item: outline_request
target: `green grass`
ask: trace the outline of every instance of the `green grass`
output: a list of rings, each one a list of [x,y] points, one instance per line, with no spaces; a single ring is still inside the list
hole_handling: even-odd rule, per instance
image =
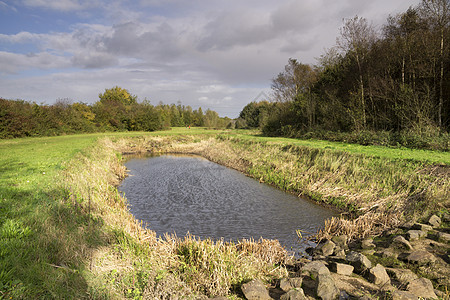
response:
[[[233,134],[233,135],[242,139],[269,143],[274,144],[302,146],[319,149],[325,149],[345,151],[345,152],[362,154],[382,158],[407,160],[418,161],[434,164],[441,164],[450,165],[450,152],[444,152],[427,150],[423,150],[404,148],[394,148],[379,146],[362,146],[362,145],[311,139],[312,140],[303,140],[290,138],[272,137],[266,137],[250,132],[250,134],[244,132],[240,134]]]

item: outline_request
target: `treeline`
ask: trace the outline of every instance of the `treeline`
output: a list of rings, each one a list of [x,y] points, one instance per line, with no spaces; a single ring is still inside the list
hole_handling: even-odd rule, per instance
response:
[[[241,111],[240,118],[236,124],[243,127],[260,127],[267,135],[276,135],[325,138],[366,143],[376,143],[392,145],[398,144],[411,147],[449,149],[448,129],[450,124],[450,56],[449,51],[450,29],[450,2],[446,0],[423,0],[420,4],[394,16],[390,16],[380,32],[364,18],[356,17],[344,20],[335,47],[328,50],[319,58],[317,66],[306,65],[294,59],[289,59],[284,71],[272,80],[273,101],[269,102],[250,103]]]
[[[99,101],[91,105],[79,102],[73,103],[67,100],[58,100],[54,105],[41,105],[20,100],[12,100],[0,99],[0,138],[10,138],[32,136],[48,136],[65,134],[113,131],[151,131],[165,129],[176,126],[204,126],[210,128],[219,128],[226,127],[231,121],[227,118],[220,118],[216,111],[208,110],[204,113],[201,108],[194,110],[189,106],[185,106],[180,103],[168,105],[161,103],[155,107],[148,101],[137,102],[137,97],[132,95],[125,89],[116,86],[99,95]]]

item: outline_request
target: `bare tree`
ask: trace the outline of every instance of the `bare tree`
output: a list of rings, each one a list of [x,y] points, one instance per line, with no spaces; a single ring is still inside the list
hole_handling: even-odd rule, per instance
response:
[[[439,32],[440,37],[439,42],[440,42],[439,51],[440,70],[439,75],[439,90],[438,113],[438,124],[441,129],[442,127],[442,119],[443,97],[444,69],[444,55],[445,47],[444,38],[445,36],[444,31],[448,28],[450,21],[450,0],[423,0],[421,4],[421,8],[424,15],[426,17],[432,22],[432,26]]]
[[[377,39],[377,35],[374,26],[368,23],[366,19],[355,16],[354,18],[348,19],[344,19],[344,24],[340,31],[341,36],[337,38],[337,46],[343,51],[353,56],[357,64],[359,76],[359,87],[363,128],[366,126],[366,110],[364,76],[364,69],[366,58],[371,48]]]

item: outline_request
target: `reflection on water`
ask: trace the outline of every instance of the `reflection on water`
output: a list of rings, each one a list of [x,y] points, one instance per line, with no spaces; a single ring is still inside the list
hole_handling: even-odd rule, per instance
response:
[[[335,215],[333,211],[249,178],[238,172],[196,156],[163,155],[149,158],[132,158],[125,165],[130,171],[130,176],[125,179],[118,189],[126,195],[131,213],[138,219],[146,222],[148,227],[161,236],[167,232],[183,236],[188,232],[198,237],[231,240],[246,238],[260,238],[277,239],[288,249],[298,249],[296,229],[314,233],[323,225],[325,219]]]

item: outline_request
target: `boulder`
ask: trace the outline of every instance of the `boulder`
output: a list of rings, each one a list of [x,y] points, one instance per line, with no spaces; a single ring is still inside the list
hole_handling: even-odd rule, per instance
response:
[[[327,256],[328,256],[332,255],[336,246],[337,245],[333,242],[331,241],[327,241],[324,243],[319,245],[316,249],[316,253],[320,255]]]
[[[331,240],[338,246],[342,248],[342,249],[346,249],[347,244],[348,240],[348,236],[346,235],[340,235],[338,236],[333,236]]]
[[[439,231],[438,236],[439,241],[446,242],[446,243],[450,242],[450,234],[448,233],[440,232]]]
[[[324,262],[320,261],[313,261],[311,262],[306,264],[302,267],[301,272],[302,274],[311,275],[315,278],[319,277],[317,276],[323,274],[329,275],[330,273]]]
[[[423,224],[419,223],[415,223],[412,227],[412,229],[420,230],[423,231],[427,232],[432,230],[433,229],[431,225]]]
[[[406,258],[407,261],[413,263],[420,265],[424,265],[428,264],[433,263],[436,261],[436,257],[434,255],[427,251],[421,250],[416,250],[409,254]]]
[[[289,282],[290,282],[293,288],[301,288],[302,284],[302,282],[303,278],[301,277],[292,277],[294,278],[289,278]]]
[[[408,269],[388,268],[386,268],[386,270],[392,279],[396,280],[397,281],[403,286],[405,286],[410,282],[416,279],[418,279],[418,277],[415,273]]]
[[[371,249],[376,248],[376,246],[373,242],[373,239],[367,238],[369,239],[365,239],[361,241],[361,248],[364,249]]]
[[[279,288],[285,292],[287,292],[293,288],[292,284],[291,283],[288,278],[285,278],[281,279],[279,284]]]
[[[242,285],[241,289],[246,299],[251,300],[268,300],[272,299],[269,295],[268,291],[261,280],[259,279],[255,279],[251,281]]]
[[[303,289],[299,288],[301,289],[292,289],[288,292],[280,297],[280,300],[305,300],[309,299],[305,296]]]
[[[410,230],[406,233],[406,237],[408,241],[412,241],[417,240],[419,239],[427,236],[427,232],[419,230]]]
[[[411,293],[406,291],[401,291],[397,290],[392,293],[392,299],[395,300],[418,300],[418,297]]]
[[[413,294],[418,297],[433,299],[434,299],[438,298],[434,291],[434,289],[432,283],[429,279],[423,278],[419,278],[410,282],[407,287],[407,291]]]
[[[332,271],[338,274],[349,276],[353,273],[354,267],[350,265],[346,264],[338,263],[334,262],[336,263],[331,263],[330,266],[331,271]]]
[[[319,274],[318,279],[317,292],[317,296],[323,300],[332,300],[338,297],[339,293],[339,291],[335,284],[334,280],[333,279],[330,274]]]
[[[429,218],[428,223],[429,224],[434,227],[440,227],[440,226],[442,222],[441,218],[437,217],[439,216],[433,215]]]
[[[371,262],[367,257],[360,253],[353,251],[352,251],[347,254],[346,259],[349,262],[353,265],[356,271],[356,272],[361,273],[368,269],[370,269],[372,266]]]
[[[398,256],[398,254],[394,249],[390,248],[385,248],[377,252],[378,255],[384,258],[392,258],[396,259]]]
[[[390,279],[387,273],[385,268],[380,264],[377,264],[377,265],[369,270],[369,280],[375,284],[381,286],[383,286],[387,284],[390,284]]]
[[[412,250],[413,248],[409,242],[402,236],[398,236],[393,239],[392,244],[393,247],[399,249]]]

